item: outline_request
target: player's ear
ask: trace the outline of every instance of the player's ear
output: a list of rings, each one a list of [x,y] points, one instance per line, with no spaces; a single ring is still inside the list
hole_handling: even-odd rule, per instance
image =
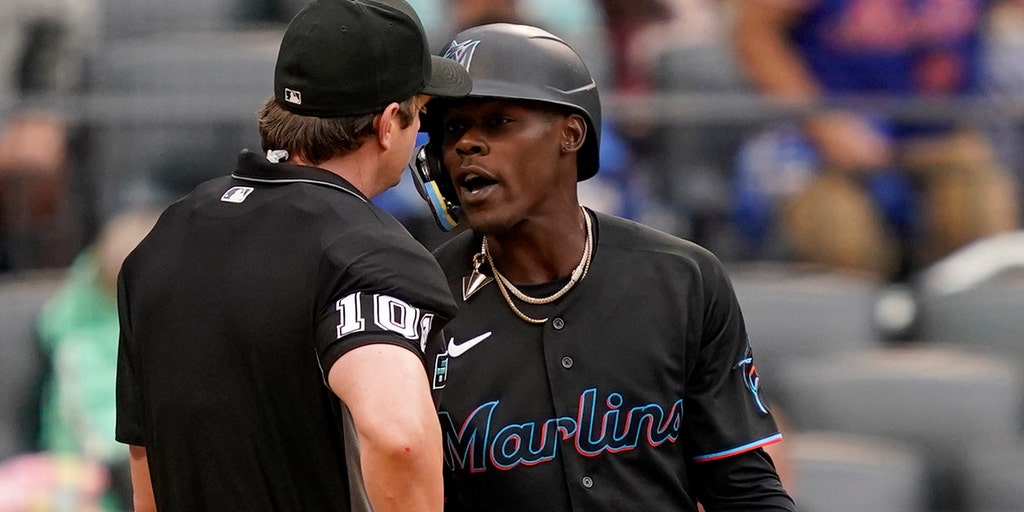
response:
[[[584,119],[581,115],[573,113],[567,116],[563,125],[561,136],[561,147],[563,152],[568,153],[578,151],[582,146],[585,140],[587,133],[587,126]]]

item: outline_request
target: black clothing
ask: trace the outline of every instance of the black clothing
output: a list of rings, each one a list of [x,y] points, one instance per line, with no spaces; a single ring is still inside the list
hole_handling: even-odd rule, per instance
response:
[[[436,261],[397,221],[371,203],[347,181],[323,169],[270,162],[248,151],[241,153],[236,174],[207,182],[166,210],[153,230],[127,259],[119,277],[120,344],[117,383],[118,411],[116,437],[121,442],[146,447],[159,511],[250,511],[350,510],[345,439],[342,428],[344,409],[325,383],[328,370],[345,352],[366,344],[387,343],[405,347],[421,355],[422,345],[455,314],[455,306]]]
[[[473,255],[480,251],[481,239],[469,231],[434,251],[459,302],[460,314],[444,329],[444,343],[428,345],[428,363],[434,363],[433,385],[445,440],[447,510],[540,511],[696,510],[702,466],[752,451],[782,438],[763,400],[739,306],[720,262],[709,252],[696,245],[623,219],[591,212],[595,229],[594,253],[588,273],[568,294],[548,305],[517,304],[527,316],[549,319],[543,324],[529,324],[514,314],[493,281],[463,301],[463,277],[470,274]],[[788,501],[770,464],[763,468],[764,486],[776,486]],[[556,292],[565,281],[559,281],[544,289],[532,289],[534,296]]]

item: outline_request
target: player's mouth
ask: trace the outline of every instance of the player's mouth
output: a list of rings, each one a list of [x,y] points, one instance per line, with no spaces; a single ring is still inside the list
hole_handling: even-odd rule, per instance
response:
[[[460,191],[463,200],[468,200],[481,199],[498,184],[498,181],[483,171],[474,169],[460,175],[456,181]]]
[[[474,194],[487,187],[497,183],[496,181],[481,176],[471,175],[462,181],[461,187],[467,192],[471,194]]]

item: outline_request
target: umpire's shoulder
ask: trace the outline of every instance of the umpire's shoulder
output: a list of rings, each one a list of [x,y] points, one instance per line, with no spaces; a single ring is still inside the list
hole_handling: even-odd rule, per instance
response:
[[[455,271],[469,266],[473,257],[480,249],[481,237],[467,229],[444,243],[433,251],[433,255],[445,272]]]

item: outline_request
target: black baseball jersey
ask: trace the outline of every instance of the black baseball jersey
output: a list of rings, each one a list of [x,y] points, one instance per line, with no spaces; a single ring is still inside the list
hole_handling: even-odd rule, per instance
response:
[[[248,150],[240,155],[237,173],[205,183],[166,210],[153,230],[125,261],[119,280],[121,334],[117,383],[117,440],[146,447],[158,509],[186,511],[211,510],[263,511],[348,510],[359,489],[351,493],[346,456],[353,457],[353,435],[343,435],[346,411],[325,383],[327,370],[347,351],[371,343],[395,344],[422,355],[423,345],[455,314],[455,304],[436,261],[397,221],[368,201],[355,187],[333,173],[317,168],[269,162]]]
[[[442,343],[428,347],[428,363],[433,363],[433,386],[443,430],[448,509],[501,511],[558,510],[695,510],[692,471],[700,471],[700,462],[721,459],[761,447],[782,438],[762,396],[739,306],[721,264],[712,254],[698,246],[627,220],[591,212],[595,219],[595,250],[589,272],[568,294],[550,305],[517,304],[526,315],[549,320],[541,325],[529,324],[513,314],[493,280],[463,302],[463,277],[470,274],[472,256],[480,250],[480,237],[467,231],[435,251],[459,304],[459,315],[445,328]],[[562,281],[523,289],[534,296],[548,295],[566,284]]]

